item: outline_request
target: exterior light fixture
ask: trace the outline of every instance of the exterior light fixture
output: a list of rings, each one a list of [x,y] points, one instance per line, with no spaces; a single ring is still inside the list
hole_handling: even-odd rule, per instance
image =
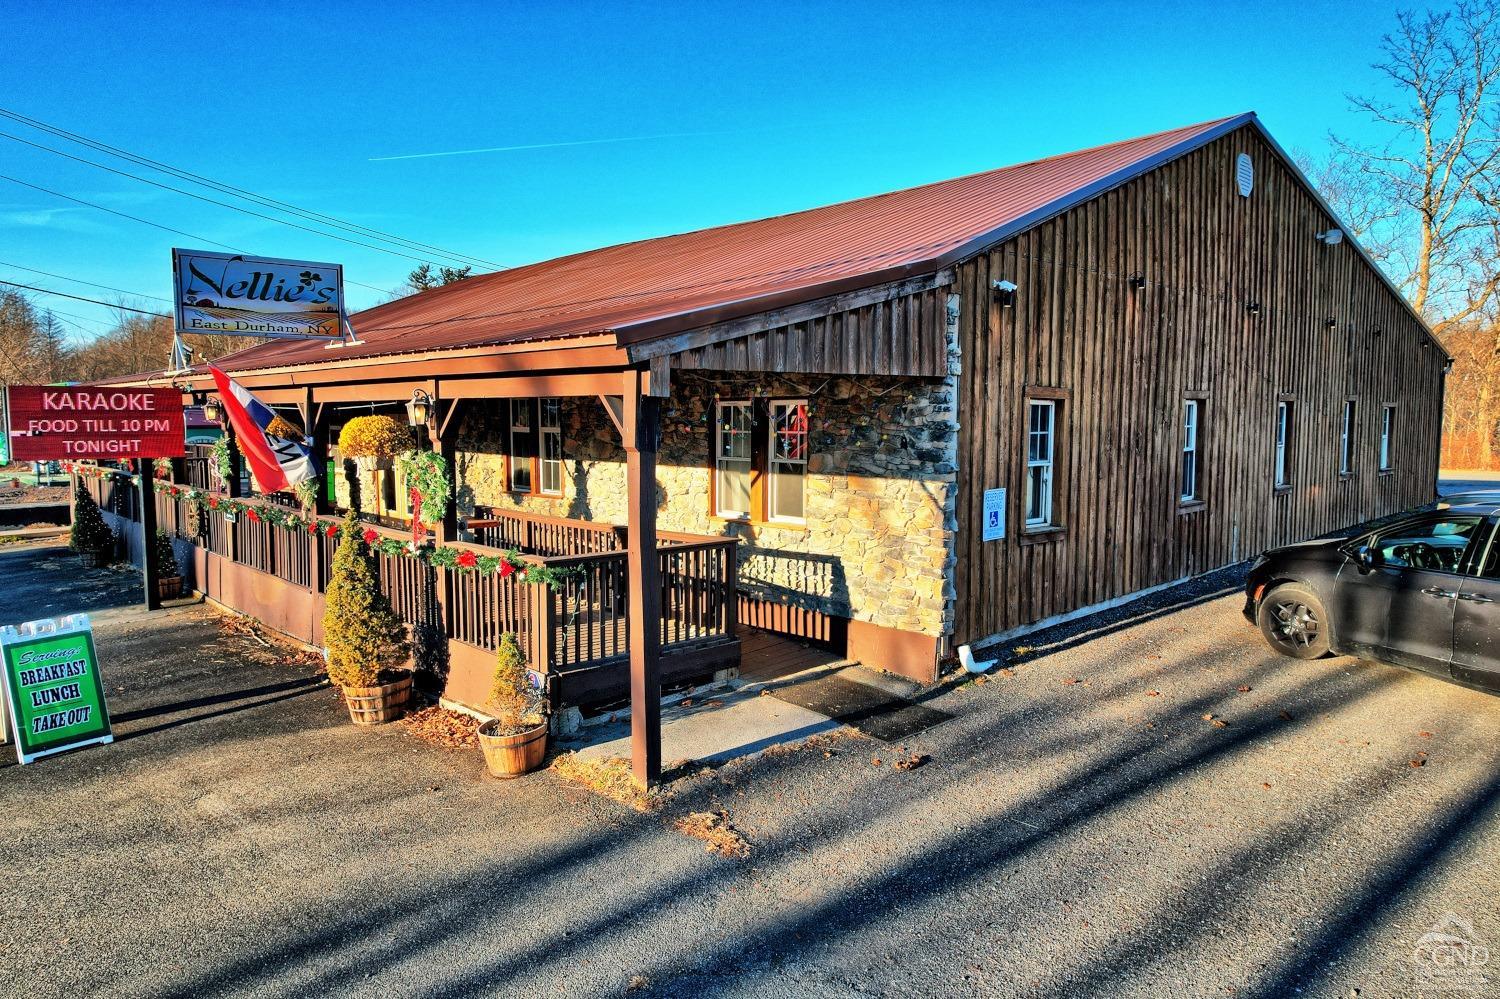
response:
[[[213,423],[221,423],[223,419],[224,414],[222,406],[218,399],[214,398],[208,398],[203,405],[203,415],[206,420]]]
[[[1002,308],[1009,308],[1013,306],[1015,294],[1018,287],[1015,283],[1008,280],[996,280],[992,284],[996,299]]]
[[[1371,330],[1371,336],[1377,338],[1381,336],[1383,331],[1381,327],[1373,327]]]
[[[1246,304],[1247,312],[1252,316],[1258,318],[1262,312],[1262,306],[1260,302],[1256,301],[1251,301]]]
[[[1330,316],[1325,321],[1325,327],[1330,330],[1336,329],[1338,325],[1338,320],[1334,317]]]
[[[1144,289],[1147,283],[1146,279],[1143,274],[1136,273],[1129,276],[1127,280],[1128,286],[1133,290],[1138,291]]]
[[[425,390],[419,388],[414,390],[411,400],[406,405],[409,425],[415,428],[425,426],[428,422],[432,407],[432,400],[430,396]]]
[[[1336,228],[1331,228],[1327,230],[1316,234],[1316,238],[1328,246],[1338,245],[1343,241],[1344,235],[1343,230]]]

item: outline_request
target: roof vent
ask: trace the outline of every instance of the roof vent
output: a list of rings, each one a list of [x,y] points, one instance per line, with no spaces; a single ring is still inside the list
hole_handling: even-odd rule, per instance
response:
[[[1254,178],[1254,171],[1252,159],[1248,153],[1241,152],[1236,157],[1236,181],[1239,194],[1243,197],[1249,197],[1253,188]]]

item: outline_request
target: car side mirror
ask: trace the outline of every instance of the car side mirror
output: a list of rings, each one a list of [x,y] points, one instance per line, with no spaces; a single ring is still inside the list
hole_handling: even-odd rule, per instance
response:
[[[1372,569],[1377,563],[1376,553],[1369,545],[1361,545],[1355,551],[1355,560],[1362,569]]]

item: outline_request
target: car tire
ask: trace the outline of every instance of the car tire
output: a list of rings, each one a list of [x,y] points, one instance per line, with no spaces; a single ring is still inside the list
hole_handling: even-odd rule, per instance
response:
[[[1265,595],[1257,611],[1258,624],[1268,644],[1281,655],[1304,660],[1316,659],[1328,654],[1330,647],[1330,625],[1326,610],[1316,593],[1303,584],[1287,583],[1277,587]]]

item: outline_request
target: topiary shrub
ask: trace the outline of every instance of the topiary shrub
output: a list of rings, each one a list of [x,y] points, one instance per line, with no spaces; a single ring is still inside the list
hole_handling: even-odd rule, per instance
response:
[[[342,525],[326,595],[326,606],[323,622],[329,680],[340,687],[370,687],[383,683],[382,674],[389,674],[403,667],[411,651],[405,626],[380,588],[376,560],[364,536],[364,528],[352,511]]]
[[[156,535],[154,547],[152,553],[153,563],[157,577],[162,579],[178,577],[182,575],[173,544],[172,540],[165,532],[158,530]]]
[[[98,506],[86,489],[81,485],[76,489],[73,513],[73,522],[70,530],[69,545],[72,550],[80,554],[97,556],[102,561],[107,561],[113,556],[116,535],[104,521]]]
[[[497,652],[496,663],[490,695],[490,706],[494,709],[499,730],[493,734],[501,735],[516,734],[532,728],[540,722],[540,701],[530,682],[525,655],[515,634],[507,632],[502,635]]]

